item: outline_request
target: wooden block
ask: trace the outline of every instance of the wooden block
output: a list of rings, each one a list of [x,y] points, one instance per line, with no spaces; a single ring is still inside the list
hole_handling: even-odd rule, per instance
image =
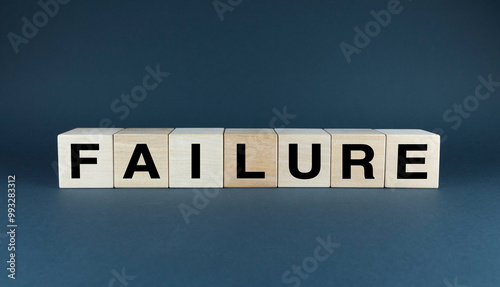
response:
[[[224,133],[224,187],[277,187],[277,136],[273,129],[226,129]]]
[[[331,187],[377,187],[384,188],[385,140],[385,134],[371,129],[325,129],[332,136],[331,179]]]
[[[289,129],[277,128],[275,130],[278,136],[278,187],[330,187],[330,150],[331,138],[329,134],[322,129]]]
[[[223,188],[223,128],[176,128],[169,136],[169,186],[174,188],[181,187],[194,187],[198,188],[209,187]]]
[[[113,134],[121,130],[120,128],[77,128],[58,135],[58,152],[59,184],[60,188],[113,188]]]
[[[378,129],[386,135],[386,160],[385,187],[390,188],[438,188],[439,180],[440,135],[422,130],[414,129]]]
[[[129,128],[114,134],[114,183],[116,188],[168,188],[168,135],[174,129],[170,128]]]

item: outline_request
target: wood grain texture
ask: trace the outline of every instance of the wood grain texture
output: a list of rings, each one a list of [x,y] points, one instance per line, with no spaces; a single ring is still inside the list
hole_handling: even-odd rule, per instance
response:
[[[219,188],[223,188],[223,138],[224,128],[176,128],[169,136],[169,186],[173,188],[183,187],[200,188],[208,187]],[[199,144],[200,152],[200,161],[199,178],[192,178],[192,144]]]
[[[278,187],[330,187],[330,160],[331,138],[329,134],[322,129],[286,129],[280,128],[275,130],[278,136]],[[297,144],[297,163],[298,171],[302,173],[307,173],[312,171],[312,156],[313,144],[320,144],[320,169],[318,174],[312,178],[302,179],[295,177],[290,170],[290,144]]]
[[[277,136],[273,129],[226,129],[224,135],[224,187],[277,187]],[[265,178],[254,179],[248,178],[237,178],[237,144],[245,144],[246,161],[246,171],[265,172]]]
[[[386,161],[385,184],[385,188],[438,188],[439,184],[439,171],[440,149],[440,135],[422,130],[414,129],[378,129],[386,135]],[[409,150],[403,153],[403,157],[410,158],[425,158],[425,163],[421,164],[407,164],[398,171],[398,152],[402,145],[425,145],[427,150]],[[413,178],[408,178],[408,173],[426,173],[427,178],[423,179]],[[406,171],[406,175],[401,173]]]
[[[121,130],[120,128],[77,128],[58,135],[58,162],[59,184],[60,188],[113,188],[113,134]],[[96,164],[85,163],[80,160],[79,169],[79,178],[72,178],[72,155],[71,144],[81,144],[89,150],[81,150],[77,153],[80,158],[89,158],[89,160],[95,159]],[[95,146],[99,150],[90,150]],[[73,158],[73,161],[78,162],[77,158]]]
[[[364,188],[368,187],[377,188],[384,188],[385,156],[385,134],[371,129],[325,129],[332,137],[332,141],[331,148],[332,152],[331,163],[331,187],[343,187]],[[344,145],[354,145],[365,145],[370,147],[373,151],[373,158],[369,163],[373,168],[373,178],[365,178],[365,168],[360,165],[350,165],[350,178],[343,178],[343,151]],[[364,158],[368,155],[363,150],[352,150],[350,153],[350,158],[355,160]]]
[[[168,135],[174,129],[170,128],[131,128],[122,130],[114,135],[114,186],[118,188],[168,188]],[[126,170],[131,160],[132,155],[138,144],[146,144],[160,178],[151,178],[150,172],[144,171],[136,171],[131,178],[124,178]],[[145,165],[144,158],[142,155],[138,161],[138,165]]]

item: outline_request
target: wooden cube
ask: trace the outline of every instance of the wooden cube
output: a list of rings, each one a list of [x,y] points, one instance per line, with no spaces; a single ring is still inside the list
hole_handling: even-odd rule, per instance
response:
[[[169,186],[173,188],[182,187],[190,187],[201,188],[206,187],[223,188],[223,140],[224,128],[176,128],[169,136]]]
[[[329,134],[322,129],[291,129],[277,128],[275,130],[278,136],[278,187],[330,187],[330,150],[331,138]]]
[[[390,188],[438,188],[439,182],[440,135],[422,130],[414,129],[380,129],[379,131],[386,135],[386,160],[385,187]]]
[[[331,163],[331,187],[354,187],[358,188],[365,187],[373,187],[384,188],[385,142],[385,134],[371,129],[325,129],[332,136],[332,143],[331,148],[332,152]]]
[[[224,133],[224,187],[277,187],[277,136],[273,129],[226,129]]]
[[[60,188],[113,188],[113,134],[121,130],[120,128],[76,128],[67,132],[58,135],[58,154],[59,184]]]
[[[114,186],[120,188],[168,188],[168,135],[174,129],[170,128],[129,128],[114,134]]]

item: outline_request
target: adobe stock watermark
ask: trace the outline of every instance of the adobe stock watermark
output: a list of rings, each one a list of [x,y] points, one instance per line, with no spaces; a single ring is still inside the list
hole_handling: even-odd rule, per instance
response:
[[[491,96],[500,85],[500,81],[494,81],[491,72],[486,78],[481,75],[477,77],[479,83],[476,87],[473,95],[469,95],[464,98],[461,103],[454,103],[452,107],[444,111],[442,118],[444,122],[451,124],[451,129],[455,130],[459,129],[465,120],[471,117],[472,113],[478,110],[481,102],[490,98]],[[447,140],[448,136],[443,128],[437,127],[433,131],[441,136],[441,143],[443,143]]]
[[[237,6],[238,7],[243,1],[244,0],[213,0],[212,4],[221,22],[223,22],[225,18],[224,17],[224,13],[229,12],[233,12]]]
[[[364,31],[356,25],[354,28],[355,34],[353,40],[354,46],[345,42],[341,42],[339,46],[341,51],[345,58],[348,64],[350,64],[352,60],[352,55],[361,53],[362,49],[366,48],[370,44],[372,39],[378,36],[381,32],[382,28],[386,28],[391,22],[393,16],[402,12],[404,7],[401,4],[399,0],[389,0],[387,3],[387,9],[383,9],[377,12],[373,10],[369,12],[373,19],[364,25]]]
[[[158,63],[153,70],[149,65],[145,67],[146,73],[143,78],[141,83],[132,88],[128,94],[121,94],[120,98],[113,100],[110,105],[111,111],[116,114],[119,114],[118,118],[121,120],[125,120],[130,114],[131,109],[136,109],[141,101],[142,103],[148,97],[148,93],[156,89],[170,74],[170,73],[161,71]],[[102,128],[113,127],[113,121],[109,118],[103,118],[98,125]]]
[[[179,203],[178,208],[186,224],[189,225],[191,222],[191,216],[198,215],[209,205],[211,199],[215,198],[219,195],[220,189],[218,188],[207,188],[203,189],[203,193],[200,189],[193,189],[194,195],[192,201],[192,206],[184,203]]]
[[[144,101],[148,97],[149,93],[156,89],[171,73],[161,71],[158,63],[154,69],[148,65],[145,67],[146,73],[143,77],[140,83],[132,88],[129,93],[123,94],[118,98],[117,98],[110,103],[110,108],[113,113],[118,115],[118,119],[125,120],[130,114],[132,109],[136,109],[139,105],[139,103]],[[114,128],[115,126],[112,119],[105,117],[99,121],[99,128]],[[56,176],[58,173],[58,161],[52,161],[52,167]]]
[[[270,119],[269,126],[271,128],[278,128],[276,124],[279,120],[281,124],[279,128],[283,128],[289,125],[291,119],[295,119],[297,115],[295,114],[289,114],[287,110],[287,106],[286,105],[282,108],[282,112],[275,108],[271,109],[275,116]]]
[[[49,21],[49,19],[55,17],[59,13],[60,9],[60,5],[64,5],[70,2],[70,0],[49,0],[45,1],[41,0],[37,2],[41,9],[33,14],[31,20],[26,17],[22,17],[21,20],[23,24],[21,28],[21,36],[13,32],[8,33],[7,37],[15,53],[18,54],[19,52],[19,46],[22,44],[28,44],[30,40],[34,38],[38,34],[39,30],[47,25]]]
[[[135,280],[136,276],[127,275],[124,267],[121,269],[121,273],[120,273],[114,269],[110,271],[113,276],[109,281],[107,286],[110,287],[116,287],[129,286],[129,281]]]
[[[286,270],[282,275],[282,282],[285,284],[295,284],[292,286],[297,287],[301,285],[301,280],[307,280],[312,273],[316,271],[320,263],[326,261],[334,253],[334,249],[339,247],[341,245],[338,243],[332,243],[330,234],[326,237],[326,241],[319,237],[315,238],[318,244],[313,251],[312,256],[306,257],[303,259],[300,265],[292,265],[290,270]]]
[[[449,281],[447,280],[449,279],[444,279],[443,282],[446,286],[447,287],[469,287],[466,285],[459,285],[458,283],[458,279],[459,278],[455,277],[453,283],[453,284]]]

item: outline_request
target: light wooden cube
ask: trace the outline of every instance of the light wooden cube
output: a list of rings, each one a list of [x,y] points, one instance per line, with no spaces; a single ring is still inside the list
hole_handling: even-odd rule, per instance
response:
[[[169,136],[169,186],[173,188],[181,187],[202,188],[210,187],[219,188],[223,188],[223,128],[176,128]]]
[[[439,182],[440,135],[417,129],[378,129],[386,135],[386,164],[385,187],[390,188],[438,188]]]
[[[60,188],[113,188],[113,134],[121,130],[120,128],[76,128],[67,132],[58,135],[58,162],[59,184]]]
[[[277,136],[273,129],[226,129],[224,135],[224,187],[277,187]],[[237,163],[239,158],[240,164]]]
[[[371,129],[325,129],[332,136],[331,179],[331,187],[354,187],[358,188],[367,187],[384,188],[385,142],[385,134]]]
[[[174,128],[129,128],[114,134],[114,179],[115,187],[120,188],[168,188],[168,135]]]
[[[293,129],[277,128],[275,130],[278,136],[278,187],[330,187],[330,150],[331,138],[329,134],[322,129]]]

